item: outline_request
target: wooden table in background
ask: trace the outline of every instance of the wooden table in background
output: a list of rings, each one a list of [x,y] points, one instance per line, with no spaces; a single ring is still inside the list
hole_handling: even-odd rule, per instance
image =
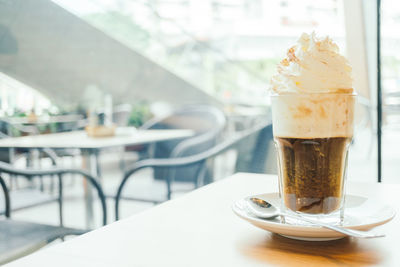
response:
[[[99,229],[80,237],[41,251],[12,263],[8,266],[39,266],[43,267],[58,266],[173,266],[299,266],[363,266],[367,265],[382,266],[400,266],[400,217],[396,217],[389,223],[380,227],[380,231],[386,232],[387,236],[379,239],[364,239],[346,238],[334,241],[322,242],[312,242],[292,240],[259,229],[236,217],[230,209],[233,201],[249,195],[277,191],[277,176],[248,174],[241,173],[197,190],[182,197],[165,203],[141,213]],[[398,213],[400,205],[400,185],[355,183],[349,183],[347,193],[378,198],[383,202],[391,203]]]

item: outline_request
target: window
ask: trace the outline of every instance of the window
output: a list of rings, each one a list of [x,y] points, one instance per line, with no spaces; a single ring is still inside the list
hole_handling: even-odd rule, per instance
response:
[[[398,182],[398,176],[400,169],[398,165],[400,158],[400,154],[397,148],[400,144],[399,138],[400,128],[400,56],[398,50],[400,46],[400,34],[398,30],[400,26],[400,6],[397,1],[389,0],[385,0],[381,2],[381,55],[382,89],[382,107],[383,111],[382,116],[382,178],[384,182]]]

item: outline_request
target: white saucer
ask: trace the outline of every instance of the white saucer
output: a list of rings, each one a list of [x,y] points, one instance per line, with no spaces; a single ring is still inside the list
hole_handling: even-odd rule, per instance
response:
[[[323,241],[339,239],[344,237],[345,235],[326,228],[315,226],[294,225],[283,223],[281,223],[279,218],[268,220],[257,218],[246,211],[244,199],[242,199],[235,202],[232,207],[233,212],[241,218],[262,229],[290,238],[309,241]],[[346,195],[345,208],[345,216],[343,226],[347,228],[362,230],[368,230],[380,225],[384,224],[391,220],[395,215],[394,209],[387,205],[381,203],[376,200],[368,199],[364,197],[351,195]],[[254,196],[265,200],[276,206],[280,206],[280,201],[278,193],[268,193]]]

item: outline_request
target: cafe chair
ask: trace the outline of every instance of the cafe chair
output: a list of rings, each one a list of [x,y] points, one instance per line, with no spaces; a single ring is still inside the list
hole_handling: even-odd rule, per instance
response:
[[[182,140],[172,140],[156,143],[149,152],[148,157],[155,158],[170,158],[188,156],[202,152],[210,148],[215,145],[226,124],[226,119],[224,113],[217,108],[205,105],[194,105],[192,106],[186,106],[175,111],[173,113],[162,118],[156,118],[145,123],[140,129],[189,129],[194,131],[195,135]],[[191,168],[181,168],[177,173],[178,180],[184,177],[193,177],[193,172]],[[162,169],[156,169],[153,177],[157,180],[165,180],[166,175],[166,171]]]
[[[272,137],[272,125],[269,123],[261,123],[249,129],[238,132],[232,137],[206,150],[199,153],[181,156],[178,152],[177,157],[164,159],[158,158],[146,159],[138,161],[130,168],[125,172],[122,180],[118,188],[115,198],[115,212],[116,220],[119,220],[119,204],[121,199],[127,200],[151,202],[156,204],[170,199],[176,182],[177,173],[180,168],[190,169],[194,174],[194,180],[196,187],[207,183],[207,178],[208,172],[207,161],[231,149],[236,149],[239,144],[247,139],[256,135],[260,136],[260,133],[266,132]],[[164,191],[160,191],[156,199],[142,198],[124,194],[123,191],[128,180],[138,171],[149,167],[155,171],[158,168],[162,168],[165,173]],[[265,165],[266,157],[261,155],[269,150],[265,142],[263,147],[257,142],[251,154],[253,162],[257,162],[260,166],[252,164],[247,166],[258,172],[264,168],[260,165]],[[259,160],[255,157],[260,157],[264,160]],[[241,171],[253,171],[247,169]],[[256,139],[262,139],[263,137]]]
[[[145,122],[138,130],[175,129],[189,129],[194,131],[195,135],[184,140],[199,140],[197,142],[207,145],[207,141],[215,142],[219,134],[224,128],[226,124],[226,119],[224,113],[215,107],[204,105],[190,105],[175,110],[171,113],[161,117],[156,117]],[[139,159],[150,158],[163,158],[171,156],[172,151],[182,139],[179,140],[170,140],[149,145],[137,146],[128,146],[125,151],[133,151],[139,153]]]
[[[38,206],[46,204],[53,202],[58,201],[59,197],[53,194],[45,193],[43,190],[42,185],[43,185],[41,177],[39,177],[40,181],[41,188],[39,189],[31,186],[27,188],[14,188],[10,190],[10,194],[14,200],[11,209],[12,211],[16,211]],[[44,149],[41,151],[48,156],[51,161],[53,166],[56,166],[57,157],[54,152],[50,149]],[[4,198],[0,194],[0,216],[5,214],[2,203],[4,202]],[[10,183],[18,177],[16,175],[10,174]],[[35,179],[31,179],[34,178],[29,176],[24,176],[24,178],[33,183]],[[55,179],[51,179],[51,184],[53,187],[55,183],[52,181]],[[62,209],[60,206],[59,213],[61,214]],[[0,174],[2,170],[0,167]],[[12,165],[8,166],[11,167]]]
[[[8,120],[0,119],[0,139],[13,137],[23,135],[21,136],[30,135],[38,135],[41,133],[36,126],[30,125],[19,125],[10,123]],[[58,165],[61,158],[68,157],[74,158],[80,155],[80,149],[55,149],[45,148],[43,149],[35,149],[38,151],[39,167],[41,167],[41,159],[47,158],[51,159],[52,165]],[[33,154],[31,153],[35,150],[30,149],[0,148],[0,161],[9,163],[13,164],[17,160],[20,158],[25,158],[27,167],[30,167],[32,164]],[[74,122],[70,129],[63,126],[62,131],[70,131],[75,130],[82,129],[87,123],[86,119],[78,117],[77,121]],[[44,186],[43,179],[40,179],[40,191],[44,191]],[[53,191],[54,185],[53,181],[51,179],[50,190]],[[17,184],[17,180],[13,179],[13,183]]]
[[[38,129],[34,126],[14,125],[5,120],[0,120],[0,139],[9,138],[14,134],[31,135],[35,135],[39,134]],[[32,166],[32,150],[26,149],[20,149],[0,148],[0,161],[5,162],[12,164],[19,158],[25,158],[27,167]],[[57,165],[58,156],[54,149],[47,148],[42,149],[38,149],[38,155],[40,159],[45,158],[49,158],[53,166]],[[43,179],[40,179],[40,191],[44,191],[44,186]],[[17,186],[17,179],[12,180]],[[52,183],[51,182],[51,190],[55,184]]]
[[[90,184],[96,189],[99,198],[102,210],[102,224],[106,226],[107,220],[107,214],[105,197],[102,188],[95,177],[85,171],[77,169],[64,169],[56,168],[44,170],[35,170],[31,169],[27,170],[16,169],[11,165],[0,161],[0,183],[4,193],[3,204],[5,219],[0,221],[0,265],[31,253],[59,238],[63,239],[66,236],[75,235],[79,235],[87,232],[88,230],[64,227],[63,222],[62,204],[63,192],[62,182],[65,174],[76,174],[83,177]],[[46,175],[54,179],[58,179],[58,202],[60,210],[59,219],[60,217],[60,225],[56,226],[15,220],[11,219],[11,213],[13,205],[13,197],[8,188],[3,178],[4,173],[34,178]]]
[[[194,135],[184,139],[163,141],[147,146],[145,151],[140,158],[172,158],[189,156],[200,153],[214,146],[217,142],[226,124],[226,119],[224,113],[217,108],[211,106],[201,105],[191,105],[175,110],[172,113],[161,118],[155,118],[145,123],[140,129],[188,129],[193,130]],[[137,185],[132,192],[124,194],[122,198],[136,199],[151,202],[156,204],[165,201],[165,184],[169,173],[168,169],[162,168],[154,168],[152,183]],[[201,164],[194,164],[197,166],[187,167],[183,167],[175,170],[175,182],[181,182],[174,184],[175,191],[188,191],[198,187],[196,179],[197,173],[196,168],[201,168]],[[209,182],[211,176],[207,169],[204,175],[205,183]],[[167,193],[167,199],[170,199],[170,193]]]

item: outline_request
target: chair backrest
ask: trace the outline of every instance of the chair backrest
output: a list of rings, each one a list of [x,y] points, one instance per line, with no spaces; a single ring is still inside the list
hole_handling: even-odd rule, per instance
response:
[[[185,128],[194,130],[197,133],[205,132],[212,128],[217,127],[224,127],[226,120],[223,112],[216,108],[212,106],[200,105],[191,105],[180,108],[174,111],[170,114],[166,114],[165,116],[161,117],[154,118],[150,120],[143,124],[140,128],[143,129],[181,129]]]
[[[153,158],[169,158],[189,156],[200,153],[214,146],[217,141],[220,134],[226,125],[226,121],[224,113],[217,108],[211,106],[199,105],[197,106],[187,106],[177,110],[171,114],[164,117],[151,120],[144,124],[141,128],[144,129],[190,129],[195,131],[195,136],[181,140],[173,140],[157,143],[154,148]],[[187,181],[195,183],[198,170],[201,165],[181,168],[172,174],[169,170],[158,168],[154,169],[154,179],[164,179],[168,178],[177,181]]]
[[[254,133],[247,138],[239,145],[235,171],[238,172],[265,173],[267,172],[267,160],[270,161],[276,157],[269,157],[269,154],[273,147],[273,137],[272,124],[268,124],[267,126]]]

